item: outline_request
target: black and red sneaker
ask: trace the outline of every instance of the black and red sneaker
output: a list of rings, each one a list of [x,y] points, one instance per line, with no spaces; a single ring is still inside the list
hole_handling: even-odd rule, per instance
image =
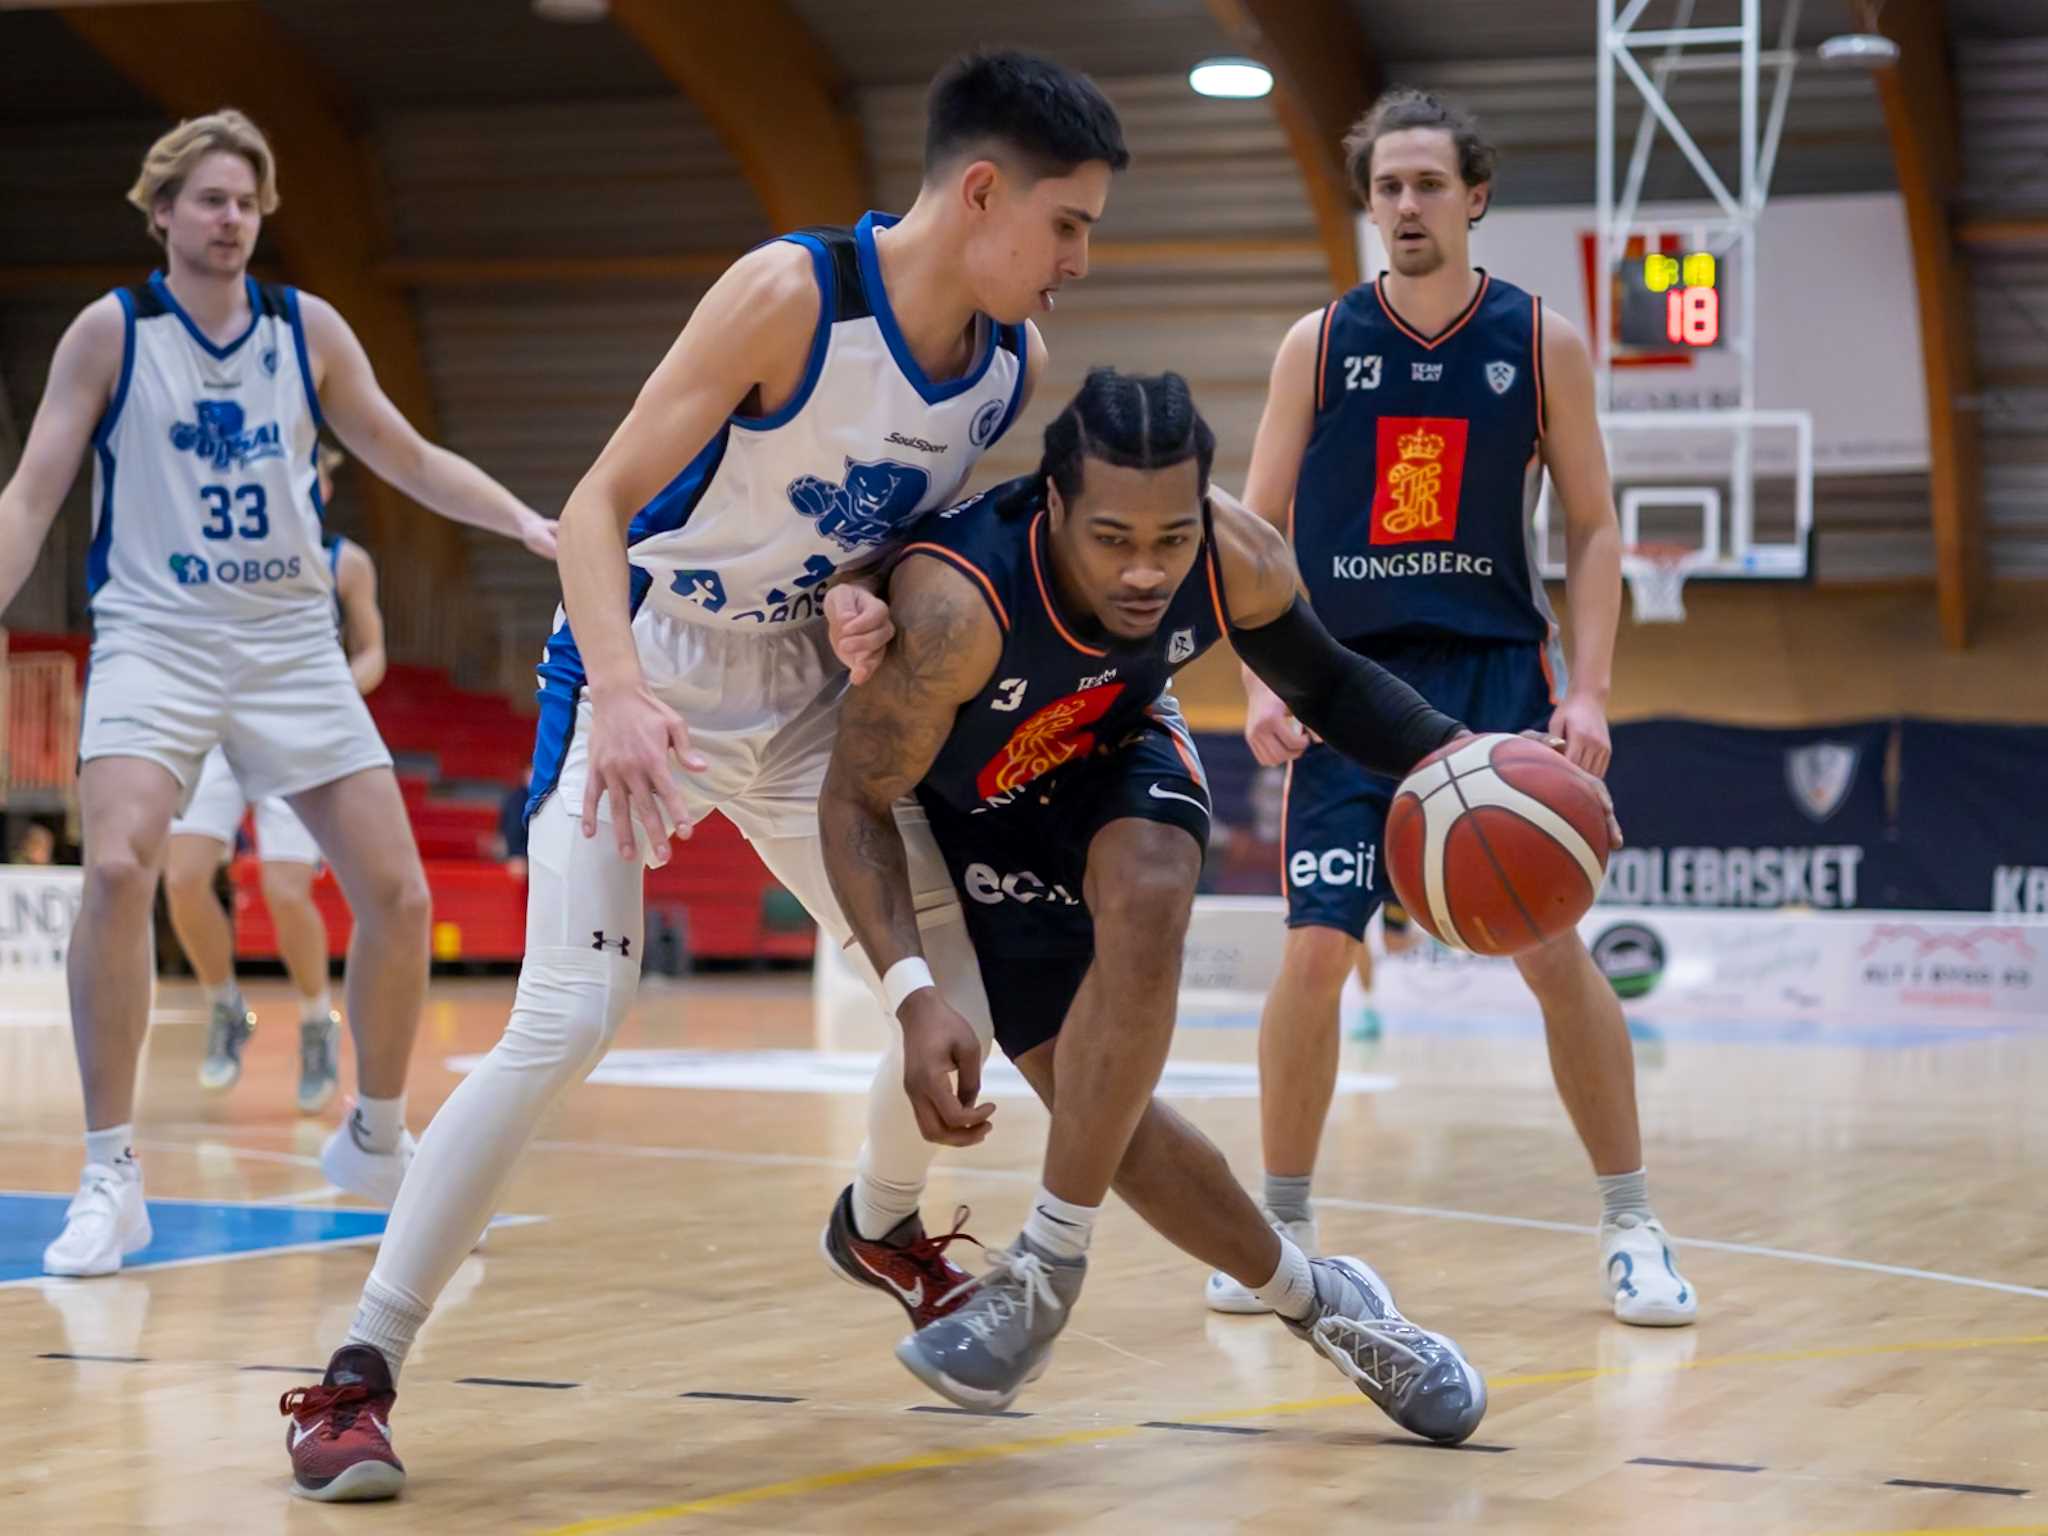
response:
[[[920,1216],[914,1212],[877,1241],[860,1237],[853,1218],[851,1185],[841,1193],[820,1239],[821,1252],[829,1266],[845,1280],[882,1291],[904,1307],[913,1328],[920,1328],[963,1305],[972,1276],[947,1259],[943,1249],[956,1240],[980,1243],[962,1230],[969,1213],[966,1206],[957,1208],[953,1229],[936,1237],[926,1235]]]
[[[395,1498],[403,1488],[406,1473],[390,1441],[389,1421],[396,1394],[389,1367],[382,1353],[368,1345],[350,1345],[334,1353],[321,1385],[290,1390],[280,1397],[280,1412],[291,1419],[286,1438],[293,1469],[293,1494],[318,1501],[362,1501]]]

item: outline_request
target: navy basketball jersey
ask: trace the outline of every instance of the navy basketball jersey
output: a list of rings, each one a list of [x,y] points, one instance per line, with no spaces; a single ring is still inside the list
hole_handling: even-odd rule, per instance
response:
[[[1543,476],[1539,448],[1544,427],[1540,300],[1483,272],[1469,307],[1434,337],[1425,337],[1393,310],[1383,277],[1351,289],[1325,310],[1318,354],[1314,419],[1296,490],[1292,536],[1304,582],[1319,617],[1334,635],[1365,651],[1375,641],[1400,636],[1447,636],[1554,646],[1555,622],[1539,573],[1532,523]]]
[[[1178,709],[1165,694],[1171,675],[1217,642],[1225,629],[1210,517],[1204,508],[1202,548],[1154,633],[1143,642],[1121,643],[1063,609],[1047,544],[1049,523],[1038,476],[1020,477],[922,522],[901,556],[938,558],[969,575],[1002,631],[1002,656],[986,687],[958,711],[952,731],[919,789],[919,797],[967,814],[994,811],[1017,801],[1049,774],[1098,750],[1112,748],[1149,717],[1172,734],[1193,779],[1203,779]]]

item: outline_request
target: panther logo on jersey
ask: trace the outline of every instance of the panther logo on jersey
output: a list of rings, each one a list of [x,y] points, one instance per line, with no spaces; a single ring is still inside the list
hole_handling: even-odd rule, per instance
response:
[[[977,791],[984,800],[999,799],[1075,758],[1093,750],[1097,737],[1085,728],[1102,718],[1127,686],[1116,681],[1071,694],[1046,705],[1020,724],[1000,751],[984,767],[977,777]]]
[[[860,462],[847,459],[844,484],[835,484],[816,476],[803,475],[790,482],[786,492],[796,512],[817,522],[818,532],[851,553],[883,543],[921,506],[930,489],[930,476],[924,469],[890,460]]]
[[[196,422],[174,422],[168,434],[175,450],[190,451],[220,470],[242,467],[251,462],[284,454],[279,425],[275,422],[247,429],[242,404],[233,400],[200,400],[195,403]]]

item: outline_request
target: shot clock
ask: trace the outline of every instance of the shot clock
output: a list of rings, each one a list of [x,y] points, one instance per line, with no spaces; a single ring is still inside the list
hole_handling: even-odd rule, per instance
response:
[[[1720,347],[1724,322],[1721,262],[1709,251],[1644,251],[1638,246],[1623,257],[1616,267],[1616,324],[1620,354],[1677,354]]]

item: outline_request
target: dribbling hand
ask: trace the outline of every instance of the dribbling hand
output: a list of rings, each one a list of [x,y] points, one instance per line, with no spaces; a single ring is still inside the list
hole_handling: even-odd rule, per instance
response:
[[[670,837],[688,838],[692,827],[681,795],[674,781],[671,757],[689,772],[704,772],[709,763],[691,748],[688,730],[681,716],[659,700],[643,684],[627,694],[602,697],[593,692],[593,709],[581,826],[584,837],[596,837],[600,798],[609,797],[614,834],[621,859],[636,860],[634,829],[636,824],[646,833],[656,868],[668,862]]]
[[[1595,795],[1604,810],[1610,849],[1620,848],[1624,842],[1611,796],[1603,780],[1574,761],[1564,737],[1546,731],[1531,730],[1520,733],[1525,737],[1548,747],[1565,757],[1567,763],[1581,778]]]

